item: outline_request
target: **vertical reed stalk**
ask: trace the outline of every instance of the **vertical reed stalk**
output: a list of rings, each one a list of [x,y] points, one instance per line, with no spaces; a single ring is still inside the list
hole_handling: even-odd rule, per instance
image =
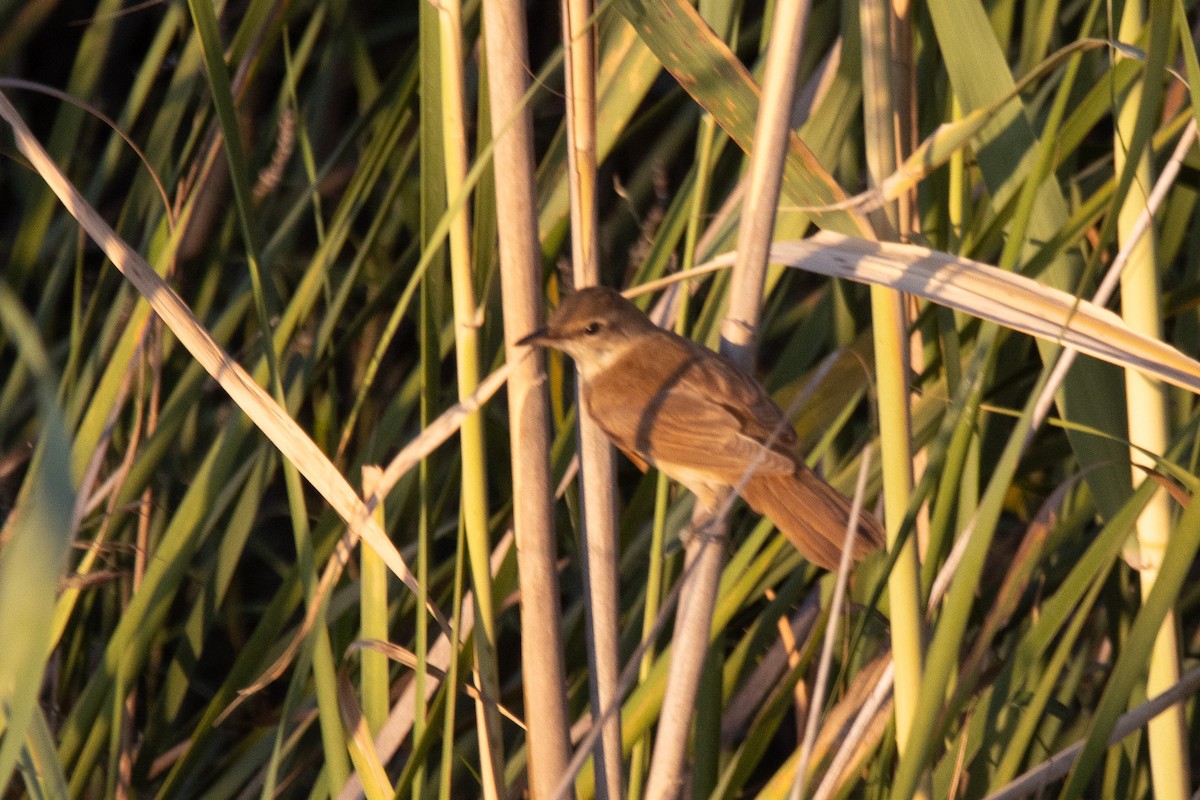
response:
[[[614,481],[615,451],[580,402],[579,413],[580,488],[584,539],[584,573],[588,596],[585,606],[588,632],[589,686],[593,718],[619,701],[618,574],[616,495]],[[596,198],[596,40],[592,0],[562,0],[562,19],[567,109],[566,119],[572,254],[575,285],[579,288],[600,283]],[[622,754],[620,714],[613,714],[606,720],[595,750],[596,796],[601,800],[616,800],[622,796]]]
[[[493,599],[488,522],[486,462],[481,412],[474,412],[465,418],[461,427],[462,469],[461,502],[475,606],[474,644],[479,687],[484,697],[475,701],[482,790],[487,800],[504,797],[504,755],[500,717],[494,703],[500,696],[496,646],[495,608]],[[448,197],[458,197],[466,182],[467,166],[461,11],[458,0],[449,0],[438,5],[443,147]],[[458,210],[452,218],[448,237],[453,301],[459,400],[469,397],[479,384],[479,324],[470,247],[469,220],[465,209]]]
[[[1132,370],[1124,370],[1131,462],[1148,470],[1156,469],[1155,456],[1166,454],[1170,443],[1170,417],[1165,384]],[[1148,725],[1149,755],[1154,795],[1161,800],[1184,800],[1190,792],[1190,775],[1184,706],[1180,703],[1154,718]],[[1121,314],[1131,328],[1161,339],[1163,331],[1158,263],[1154,236],[1146,234],[1134,243],[1121,280]],[[1147,601],[1157,580],[1172,524],[1171,501],[1166,492],[1159,489],[1149,501],[1135,525],[1142,599]],[[1175,685],[1180,677],[1178,626],[1175,610],[1169,611],[1159,630],[1150,656],[1146,695],[1153,698]],[[1143,150],[1137,157],[1134,178],[1118,214],[1118,240],[1124,247],[1146,206],[1152,179],[1149,155]],[[1140,80],[1131,87],[1117,115],[1114,139],[1114,168],[1118,175],[1125,171],[1130,155],[1126,148],[1132,139],[1143,100],[1143,84]],[[1126,2],[1120,24],[1118,39],[1124,42],[1138,41],[1145,27],[1144,10],[1140,0]],[[1134,488],[1149,477],[1145,471],[1133,470]]]
[[[727,315],[722,324],[722,353],[745,368],[752,370],[768,255],[773,232],[790,132],[789,121],[803,34],[809,8],[807,0],[779,0],[774,11],[762,97],[751,151],[747,194],[738,235],[738,252]],[[727,522],[724,512],[714,519],[697,508],[692,521],[693,535],[687,544],[687,564],[674,635],[675,657],[672,662],[645,795],[652,800],[675,797],[683,780],[682,770],[696,697],[707,650],[718,586],[725,557]]]
[[[491,0],[484,7],[489,100],[495,142],[494,163],[497,201],[496,206],[507,361],[513,366],[508,383],[514,531],[517,544],[520,591],[522,673],[528,755],[529,793],[534,800],[548,798],[566,768],[570,752],[555,533],[552,510],[554,490],[548,457],[551,443],[548,398],[544,386],[546,378],[543,353],[515,347],[513,343],[538,325],[542,312],[531,118],[523,97],[528,84],[525,6],[518,0]]]
[[[359,548],[361,564],[360,593],[361,616],[360,631],[361,638],[388,641],[388,610],[387,569],[380,556],[371,548],[364,545]],[[371,736],[378,734],[387,716],[389,708],[389,667],[386,654],[365,648],[361,653],[361,674],[362,710]],[[383,471],[377,466],[372,465],[362,469],[362,484],[364,497],[372,497]],[[384,523],[384,510],[382,502],[375,510],[375,519],[382,527]]]
[[[903,296],[889,289],[874,286],[870,289],[878,398],[886,529],[889,549],[897,548],[913,487],[913,461],[909,388],[908,329]],[[893,653],[895,657],[895,703],[897,748],[903,756],[915,721],[915,712],[923,674],[923,633],[917,540],[913,534],[904,542],[888,582],[888,591]],[[861,0],[860,19],[863,41],[863,95],[867,148],[867,165],[872,182],[878,184],[896,168],[895,113],[891,82],[890,4],[884,0]],[[898,215],[894,205],[885,206],[888,226],[894,229]],[[917,796],[930,797],[929,779],[926,774]]]

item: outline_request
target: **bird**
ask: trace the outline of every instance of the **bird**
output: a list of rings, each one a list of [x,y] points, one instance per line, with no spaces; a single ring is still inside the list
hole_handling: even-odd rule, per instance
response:
[[[545,326],[523,337],[516,344],[554,348],[574,359],[586,409],[610,441],[644,469],[650,464],[693,493],[706,512],[716,513],[726,490],[733,489],[758,513],[769,518],[807,560],[831,571],[838,567],[850,514],[850,501],[811,470],[795,453],[799,440],[784,414],[755,379],[720,355],[691,340],[656,326],[640,309],[612,288],[586,287],[565,296]],[[884,529],[865,508],[860,514],[850,554],[856,562],[885,544]]]

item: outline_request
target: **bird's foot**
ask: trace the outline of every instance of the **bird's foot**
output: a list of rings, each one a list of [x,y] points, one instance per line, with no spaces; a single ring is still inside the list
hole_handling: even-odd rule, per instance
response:
[[[713,545],[724,547],[728,544],[729,539],[728,528],[719,518],[709,518],[700,521],[694,520],[680,531],[680,540],[686,549],[691,549],[693,545]]]

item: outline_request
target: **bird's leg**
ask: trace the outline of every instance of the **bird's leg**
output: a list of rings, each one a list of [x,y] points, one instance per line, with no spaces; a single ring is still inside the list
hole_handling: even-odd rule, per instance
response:
[[[691,522],[680,535],[685,547],[691,546],[693,542],[711,544],[722,547],[726,546],[729,538],[727,520],[704,512],[702,516],[694,516]]]
[[[689,550],[694,543],[705,544],[713,544],[724,548],[728,542],[728,514],[730,493],[728,489],[707,486],[689,487],[697,499],[690,522],[679,535],[684,548]]]

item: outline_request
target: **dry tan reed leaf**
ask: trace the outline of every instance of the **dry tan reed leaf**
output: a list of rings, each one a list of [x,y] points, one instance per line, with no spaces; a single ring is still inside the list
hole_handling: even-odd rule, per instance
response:
[[[391,642],[374,639],[360,639],[351,643],[346,650],[347,655],[364,650],[369,650],[380,653],[389,659],[412,669],[418,668],[418,660],[416,654],[406,648]],[[494,698],[488,697],[476,683],[462,683],[461,688],[470,698],[494,705],[501,714],[515,724],[522,730],[527,730],[525,723],[519,716]],[[449,677],[447,672],[427,662],[425,666],[425,672],[441,683]]]
[[[18,148],[81,226],[160,316],[184,346],[268,438],[361,537],[411,590],[418,592],[416,579],[389,538],[371,516],[371,507],[378,504],[378,494],[366,505],[313,441],[255,380],[217,344],[184,302],[135,250],[120,238],[57,167],[8,100],[0,92],[0,116],[11,125]],[[431,602],[429,610],[445,631],[450,629],[445,617]]]
[[[814,272],[893,288],[1033,336],[1074,348],[1080,352],[1123,367],[1129,368],[1200,394],[1200,363],[1167,343],[1135,332],[1115,313],[1057,289],[1047,287],[1030,278],[1001,270],[988,264],[913,245],[872,242],[823,231],[808,239],[773,244],[771,261]]]
[[[1131,465],[1146,473],[1147,477],[1157,483],[1184,509],[1189,508],[1192,497],[1186,488],[1178,483],[1170,476],[1141,464],[1135,462]]]

